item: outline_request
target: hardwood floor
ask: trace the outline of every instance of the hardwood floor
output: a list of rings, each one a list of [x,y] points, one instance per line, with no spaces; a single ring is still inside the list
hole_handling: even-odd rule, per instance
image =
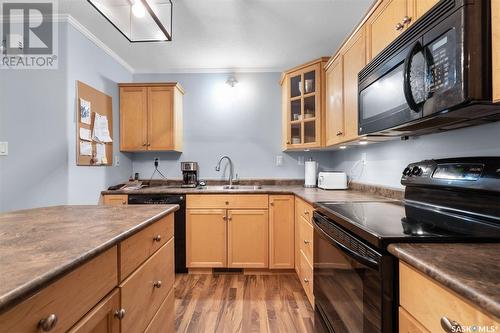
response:
[[[263,275],[221,274],[193,275],[181,274],[176,276],[175,288],[176,332],[267,332],[273,333],[282,332],[314,332],[313,324],[314,312],[295,274]]]

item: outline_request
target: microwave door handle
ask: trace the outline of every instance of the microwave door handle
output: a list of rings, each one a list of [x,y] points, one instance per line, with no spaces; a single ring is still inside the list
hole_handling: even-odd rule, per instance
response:
[[[412,47],[409,52],[405,59],[404,64],[404,92],[405,98],[410,109],[417,113],[419,112],[419,108],[416,102],[413,97],[410,83],[411,65],[411,61],[414,55],[422,50],[422,44],[418,40]]]

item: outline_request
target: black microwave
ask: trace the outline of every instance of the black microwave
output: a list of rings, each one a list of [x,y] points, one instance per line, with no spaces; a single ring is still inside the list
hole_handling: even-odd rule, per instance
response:
[[[492,78],[491,5],[490,0],[441,0],[426,14],[417,21],[370,62],[358,75],[358,131],[360,135],[399,136],[416,135],[453,129],[478,124],[500,120],[500,105],[492,103]]]

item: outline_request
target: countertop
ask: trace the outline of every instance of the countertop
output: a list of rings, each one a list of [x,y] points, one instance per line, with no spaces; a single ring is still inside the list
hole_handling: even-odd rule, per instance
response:
[[[122,240],[139,231],[163,217],[179,209],[179,205],[149,205],[147,206],[122,206],[118,207],[104,206],[58,206],[18,211],[0,214],[0,313],[20,302],[38,291],[56,279],[115,245]]]
[[[312,204],[323,201],[334,201],[338,202],[347,201],[370,201],[381,200],[379,201],[390,200],[391,192],[396,192],[392,196],[396,198],[398,195],[397,191],[381,189],[379,193],[373,193],[351,190],[325,190],[317,188],[305,188],[299,185],[265,185],[258,189],[234,189],[230,190],[224,189],[220,186],[210,186],[204,189],[200,188],[178,188],[166,186],[147,187],[137,190],[126,190],[102,191],[101,194],[169,194],[292,194],[301,198],[312,205]],[[385,198],[382,194],[387,195]]]
[[[391,244],[388,249],[393,255],[447,287],[473,304],[495,316],[500,319],[500,244]]]

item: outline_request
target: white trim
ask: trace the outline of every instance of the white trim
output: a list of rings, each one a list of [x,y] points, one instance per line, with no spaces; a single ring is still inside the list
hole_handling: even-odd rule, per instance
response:
[[[104,51],[104,52],[110,56],[120,64],[132,74],[136,73],[135,72],[132,66],[131,66],[122,58],[115,52],[111,49],[95,35],[84,26],[72,16],[68,14],[59,14],[57,18],[55,18],[55,22],[66,22],[70,24],[83,35]]]
[[[136,70],[133,74],[218,74],[241,73],[282,73],[284,70],[284,68],[276,68],[272,67],[270,68],[172,68],[162,69],[161,71],[147,70]]]

